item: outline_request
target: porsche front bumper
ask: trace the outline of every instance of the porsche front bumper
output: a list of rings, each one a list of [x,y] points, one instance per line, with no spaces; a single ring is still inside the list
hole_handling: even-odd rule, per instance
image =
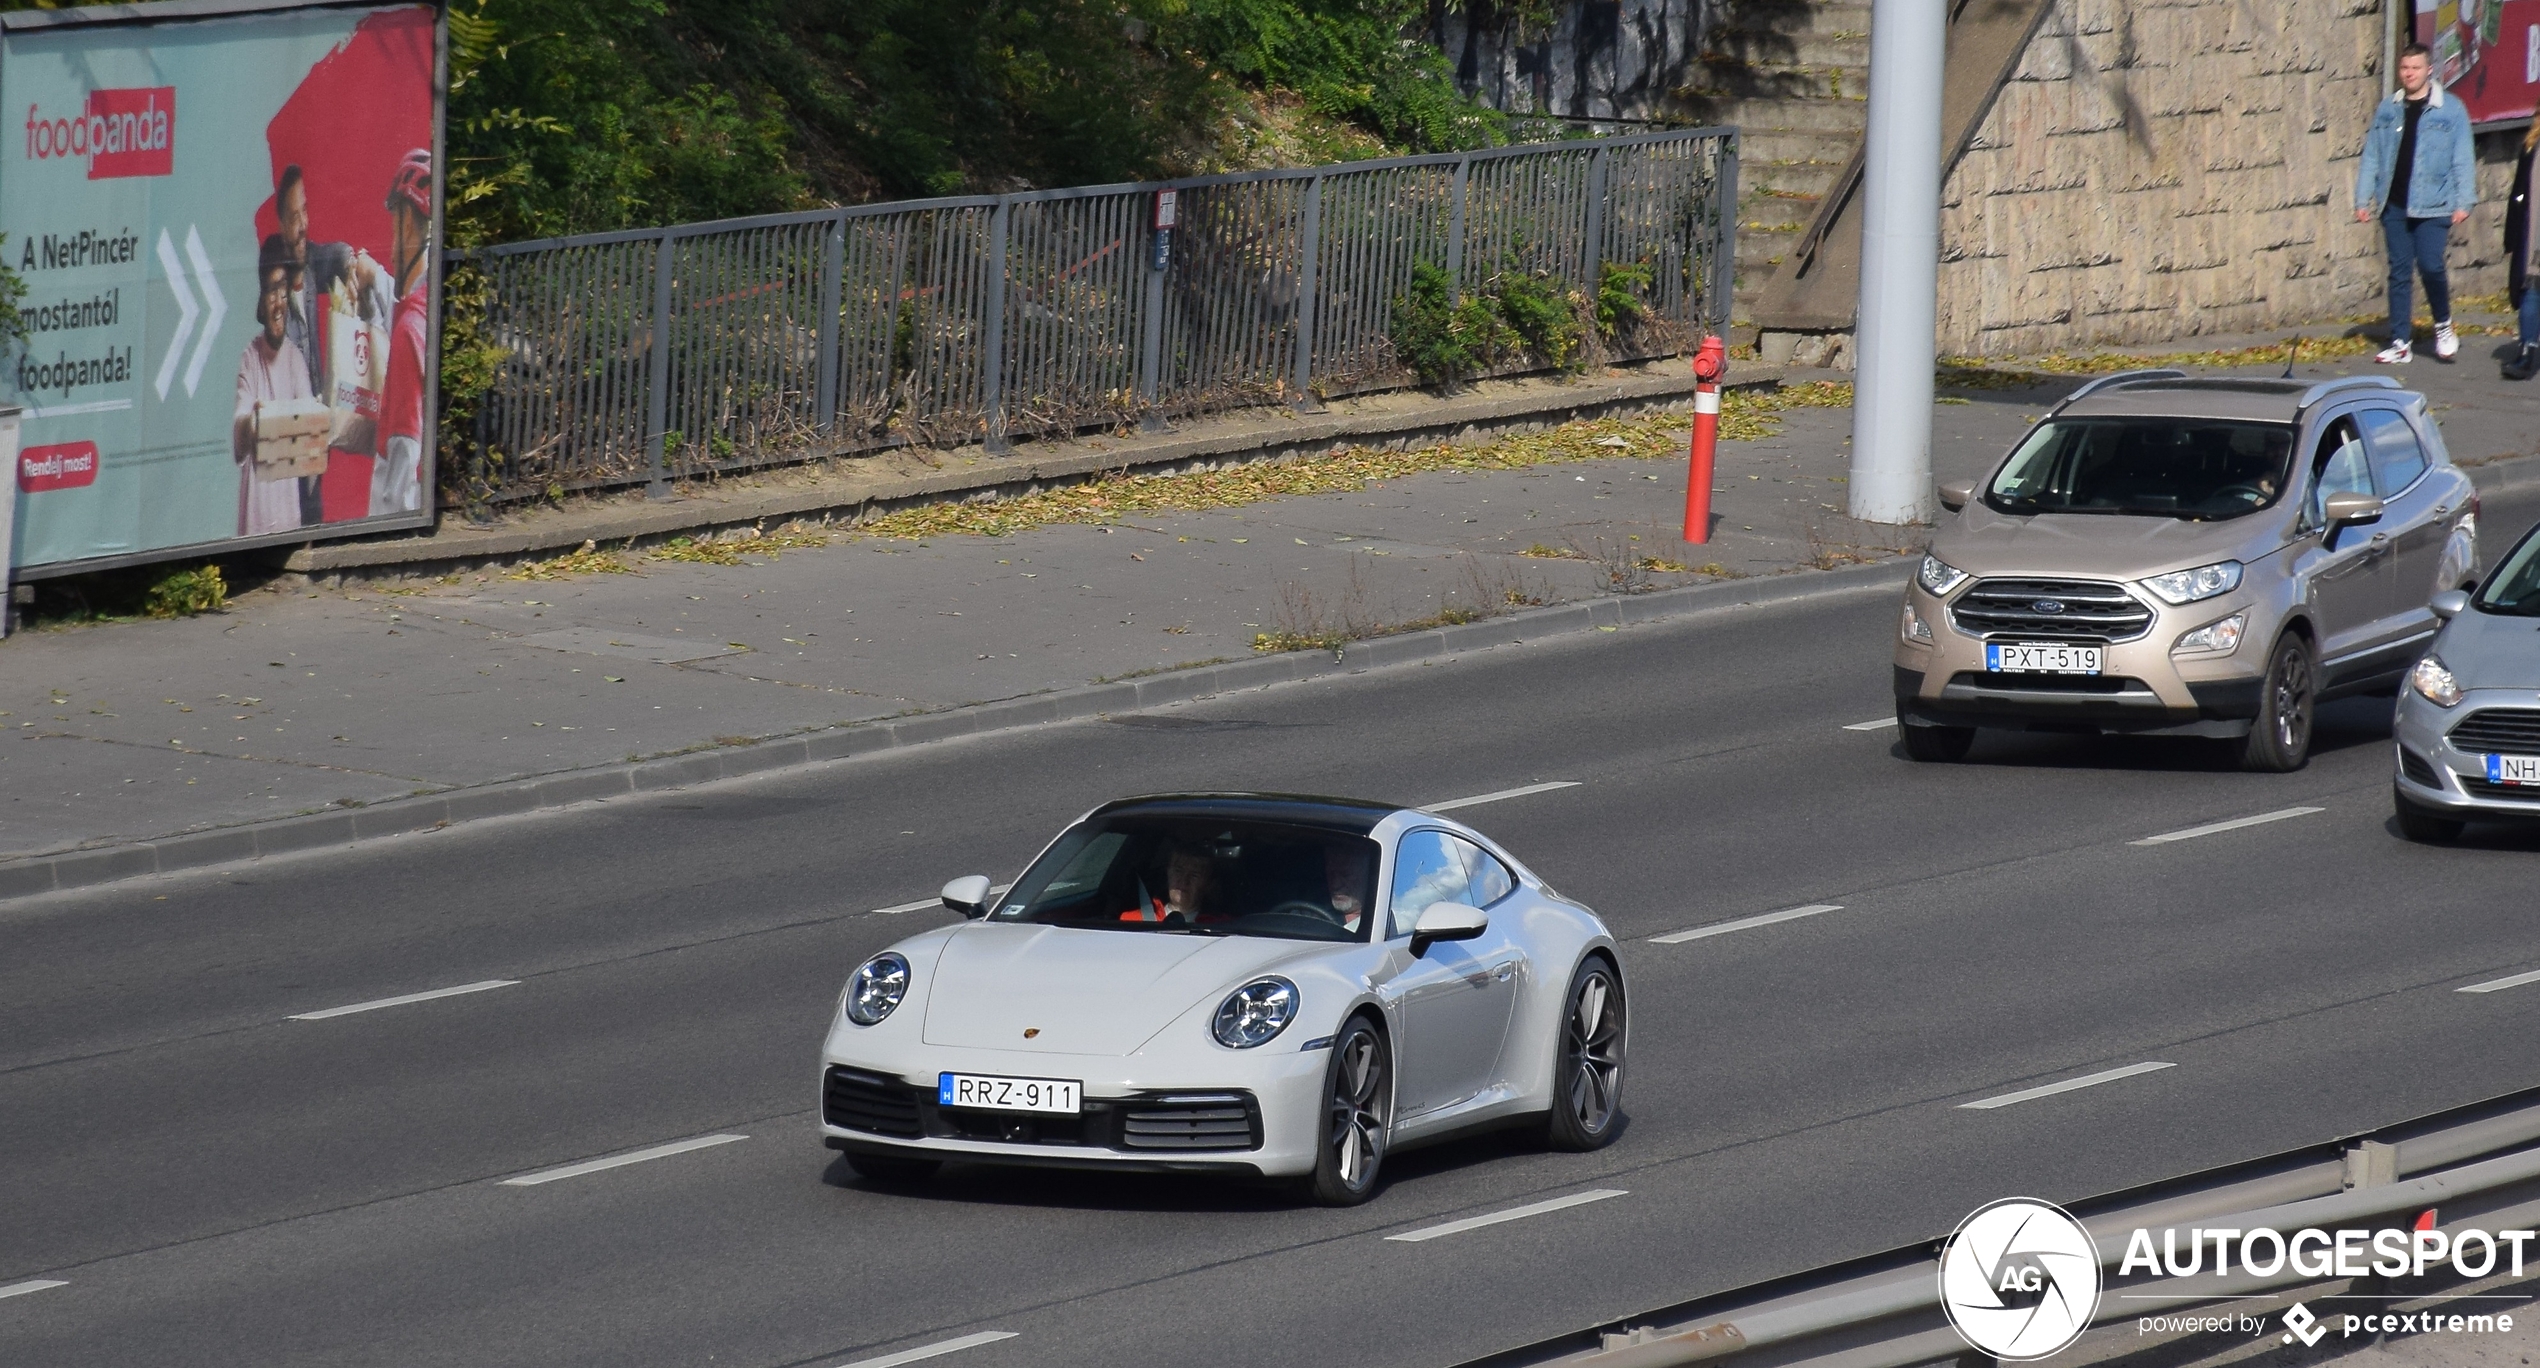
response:
[[[834,1051],[824,1062],[821,1080],[822,1132],[829,1148],[988,1163],[1143,1171],[1214,1172],[1276,1177],[1308,1174],[1315,1164],[1318,1119],[1330,1056],[1328,1047],[1306,1050],[1274,1040],[1259,1053],[1223,1051],[1209,1074],[1144,1059],[929,1047],[923,1061],[844,1058]],[[936,1075],[945,1072],[1080,1080],[1083,1107],[1072,1116],[942,1106],[937,1099]]]

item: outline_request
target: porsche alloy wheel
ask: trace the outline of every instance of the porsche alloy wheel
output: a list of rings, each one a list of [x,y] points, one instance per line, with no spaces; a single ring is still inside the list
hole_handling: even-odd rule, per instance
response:
[[[1590,958],[1575,973],[1567,998],[1557,1050],[1553,1106],[1546,1127],[1548,1144],[1559,1150],[1584,1151],[1604,1147],[1617,1132],[1626,1040],[1624,1002],[1613,968],[1601,958]]]
[[[1392,1097],[1389,1048],[1384,1037],[1364,1018],[1355,1018],[1343,1029],[1332,1048],[1322,1142],[1309,1188],[1312,1198],[1321,1205],[1342,1206],[1360,1204],[1373,1194],[1387,1145]]]

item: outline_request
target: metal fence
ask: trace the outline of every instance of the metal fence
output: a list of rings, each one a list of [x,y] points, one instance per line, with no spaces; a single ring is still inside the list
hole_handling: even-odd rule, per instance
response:
[[[483,271],[491,294],[483,331],[508,353],[474,423],[475,451],[443,458],[486,502],[671,480],[902,445],[988,444],[1283,402],[1294,403],[1416,383],[1395,355],[1388,325],[1417,263],[1441,267],[1465,291],[1509,270],[1548,274],[1592,299],[1609,263],[1626,268],[1641,311],[1599,345],[1610,360],[1677,354],[1726,324],[1735,238],[1736,130],[1715,128],[1163,182],[904,202],[513,244],[452,256]],[[1179,219],[1158,256],[1152,217],[1161,191],[1175,191]],[[1541,364],[1510,357],[1495,374]]]

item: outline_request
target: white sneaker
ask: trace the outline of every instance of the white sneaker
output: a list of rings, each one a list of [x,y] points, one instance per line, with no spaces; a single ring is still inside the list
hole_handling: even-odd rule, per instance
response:
[[[2411,341],[2403,339],[2394,342],[2374,356],[2374,361],[2378,364],[2390,365],[2411,363],[2412,355]]]
[[[2436,322],[2434,329],[2434,342],[2435,354],[2438,359],[2448,361],[2456,355],[2459,349],[2459,342],[2452,325],[2448,320]]]

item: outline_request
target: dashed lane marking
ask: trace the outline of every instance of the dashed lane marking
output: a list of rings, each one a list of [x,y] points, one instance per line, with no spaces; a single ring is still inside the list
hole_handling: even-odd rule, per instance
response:
[[[747,1136],[736,1134],[717,1134],[656,1146],[626,1154],[589,1161],[501,1180],[501,1185],[533,1186],[720,1145],[746,1140]]]
[[[1840,910],[1842,905],[1817,904],[1791,908],[1737,920],[1693,928],[1649,937],[1656,944],[1676,944]]]
[[[313,1021],[480,992],[508,986],[517,986],[519,981],[505,980],[490,980],[342,1006],[292,1016],[286,1019],[296,1021]]]
[[[1440,813],[1540,793],[1580,786],[1583,781],[1549,781],[1426,805],[1419,810],[1433,813]]]
[[[895,1368],[944,1355],[1017,1337],[1017,1332],[989,1331],[976,1333],[929,1345],[840,1365],[837,1368]]]
[[[2136,840],[2129,844],[2137,846],[2151,846],[2196,838],[2322,812],[2323,808],[2312,806],[2299,806],[2210,824]]]
[[[1387,1241],[1419,1243],[1497,1224],[1518,1220],[1625,1195],[1627,1190],[1595,1189],[1492,1213],[1453,1221],[1385,1237]]]
[[[1958,1109],[1995,1109],[2058,1094],[2096,1086],[2134,1076],[2177,1067],[2172,1062],[2145,1062],[1963,1104]]]

